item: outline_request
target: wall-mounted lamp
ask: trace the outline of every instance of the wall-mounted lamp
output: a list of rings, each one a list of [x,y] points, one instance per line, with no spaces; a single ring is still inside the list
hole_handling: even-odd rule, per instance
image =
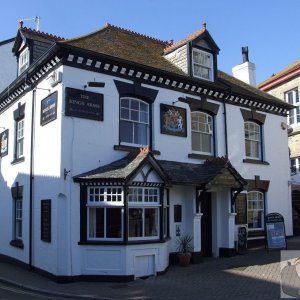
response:
[[[281,126],[282,130],[288,129],[287,128],[287,124],[285,122],[281,122]]]
[[[65,167],[64,169],[64,180],[66,180],[67,176],[70,172],[70,170],[67,170]]]

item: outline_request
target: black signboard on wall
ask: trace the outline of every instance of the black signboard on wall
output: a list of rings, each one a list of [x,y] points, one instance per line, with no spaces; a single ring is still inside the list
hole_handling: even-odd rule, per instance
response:
[[[54,92],[54,93],[50,95],[41,101],[41,118],[40,122],[42,126],[56,119],[57,117],[57,92]]]
[[[286,237],[285,232],[284,219],[282,215],[278,213],[271,213],[267,215],[266,214],[265,221],[267,249],[275,249],[286,248]]]
[[[235,223],[240,225],[241,224],[247,224],[247,209],[246,194],[239,193],[241,194],[238,194],[235,201],[236,211]]]
[[[47,242],[51,242],[51,200],[49,199],[45,200],[41,200],[41,240]]]
[[[0,149],[1,147],[0,153],[0,157],[2,157],[8,154],[8,140],[9,132],[7,128],[6,130],[1,133],[0,134]]]
[[[103,121],[103,94],[96,93],[72,88],[66,88],[65,112],[65,115],[75,117],[99,121]]]

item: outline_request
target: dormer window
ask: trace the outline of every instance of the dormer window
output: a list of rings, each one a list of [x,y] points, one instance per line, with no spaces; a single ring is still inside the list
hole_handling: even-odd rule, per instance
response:
[[[19,75],[23,73],[29,66],[29,49],[27,48],[21,52],[19,58]]]
[[[213,75],[213,55],[210,53],[197,49],[194,48],[192,52],[192,67],[193,75],[194,77],[206,80],[213,81],[214,76]]]

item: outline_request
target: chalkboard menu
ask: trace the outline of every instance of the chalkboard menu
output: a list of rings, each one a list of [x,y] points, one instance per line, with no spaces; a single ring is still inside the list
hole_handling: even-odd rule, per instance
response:
[[[45,241],[46,242],[51,242],[51,200],[49,199],[45,200],[41,200],[41,240]]]
[[[65,115],[74,117],[88,119],[92,120],[103,121],[103,94],[96,93],[70,88],[66,88],[65,112]]]
[[[238,229],[238,236],[237,243],[238,253],[242,253],[246,251],[247,247],[247,236],[248,238],[247,227],[245,226],[239,226]]]
[[[40,122],[42,126],[56,119],[57,117],[57,92],[55,92],[47,97],[41,101],[41,118]]]
[[[267,248],[269,249],[286,248],[286,239],[285,232],[284,219],[282,215],[278,213],[271,213],[267,215],[266,214],[265,220],[266,236]]]

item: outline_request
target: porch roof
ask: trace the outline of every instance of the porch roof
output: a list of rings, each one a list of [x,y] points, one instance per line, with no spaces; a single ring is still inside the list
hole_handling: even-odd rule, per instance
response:
[[[187,163],[174,161],[160,160],[156,160],[149,150],[148,148],[137,151],[131,151],[128,155],[123,158],[106,165],[78,175],[73,177],[75,182],[95,183],[112,182],[128,182],[147,162],[151,164],[166,184],[177,185],[199,186],[209,188],[216,185],[236,188],[245,186],[247,183],[234,167],[231,164],[226,157],[212,159],[206,161],[202,164]]]

